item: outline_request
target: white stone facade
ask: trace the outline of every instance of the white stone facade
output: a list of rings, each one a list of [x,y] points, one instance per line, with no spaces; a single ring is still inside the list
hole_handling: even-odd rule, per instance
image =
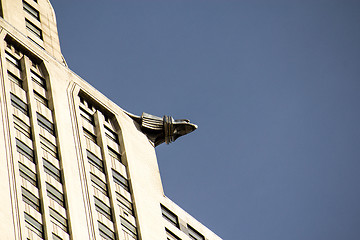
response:
[[[0,191],[2,195],[0,202],[1,234],[0,239],[68,239],[79,240],[91,239],[146,240],[179,239],[220,240],[217,236],[164,196],[154,146],[140,130],[138,125],[118,106],[108,99],[69,69],[61,54],[54,12],[49,0],[1,0],[0,37],[0,109],[1,113],[0,124]]]

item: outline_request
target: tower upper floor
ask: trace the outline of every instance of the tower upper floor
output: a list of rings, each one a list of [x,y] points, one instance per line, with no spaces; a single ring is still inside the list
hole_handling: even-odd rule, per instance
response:
[[[7,22],[33,42],[39,46],[59,61],[66,64],[61,52],[57,28],[55,13],[53,8],[49,0],[0,0],[0,16]]]

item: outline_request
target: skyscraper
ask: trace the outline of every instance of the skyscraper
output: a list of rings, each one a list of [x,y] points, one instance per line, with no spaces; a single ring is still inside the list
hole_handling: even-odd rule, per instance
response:
[[[61,53],[57,31],[55,14],[49,0],[0,0],[0,62],[1,66],[0,87],[0,115],[0,189],[2,196],[0,202],[1,234],[0,239],[65,239],[84,240],[89,239],[148,240],[177,239],[214,240],[220,239],[164,195],[155,154],[155,146],[164,142],[169,143],[197,128],[187,120],[175,120],[168,116],[158,117],[145,113],[138,117],[125,111],[108,99],[69,69]]]

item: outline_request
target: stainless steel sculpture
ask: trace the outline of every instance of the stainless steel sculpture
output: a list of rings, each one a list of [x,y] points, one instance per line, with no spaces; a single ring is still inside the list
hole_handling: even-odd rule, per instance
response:
[[[141,116],[137,116],[129,113],[127,113],[131,118],[139,124],[143,133],[146,134],[149,139],[153,142],[155,146],[157,146],[164,142],[168,144],[175,141],[176,139],[193,131],[197,129],[197,125],[190,123],[190,121],[186,119],[175,120],[170,116],[165,115],[162,117],[155,116],[144,112]]]

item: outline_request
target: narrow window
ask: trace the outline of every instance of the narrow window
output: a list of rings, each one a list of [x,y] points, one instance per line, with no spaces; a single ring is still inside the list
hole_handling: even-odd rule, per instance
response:
[[[59,213],[51,208],[49,208],[50,212],[50,216],[59,224],[55,224],[57,225],[61,228],[66,232],[68,232],[68,226],[67,219],[65,218]]]
[[[40,21],[39,12],[29,4],[27,2],[23,1],[23,9],[26,10],[24,11],[28,13],[36,19]]]
[[[22,187],[21,189],[22,191],[23,201],[32,207],[39,212],[40,212],[40,200],[36,196],[26,189],[27,188]]]
[[[42,104],[46,107],[48,107],[48,100],[40,94],[38,92],[34,91],[34,96],[35,100],[36,100]]]
[[[129,191],[129,185],[128,180],[119,173],[116,171],[112,169],[113,178],[115,182],[121,186],[127,191]]]
[[[125,227],[126,229],[132,233],[135,238],[136,238],[137,234],[137,230],[135,226],[125,219],[126,218],[121,217],[120,222],[121,220],[121,225]]]
[[[99,190],[104,194],[107,196],[107,188],[106,183],[101,180],[101,179],[94,175],[95,174],[90,173],[91,181],[93,182],[94,186],[95,187]]]
[[[112,221],[112,216],[110,207],[108,207],[105,203],[98,199],[99,198],[94,197],[96,210],[107,218]]]
[[[166,232],[167,240],[182,240],[180,238],[176,236],[176,235],[166,228],[165,227]]]
[[[25,221],[28,228],[30,229],[40,237],[43,238],[43,228],[42,224],[37,221],[37,220],[27,213],[25,211]]]
[[[133,204],[127,200],[127,199],[117,192],[116,193],[116,197],[119,203],[121,208],[129,214],[133,216],[134,216],[133,208]]]
[[[53,240],[64,240],[55,234],[53,233],[52,233]]]
[[[43,88],[46,89],[46,82],[44,78],[40,76],[35,72],[32,69],[31,71],[31,78],[32,80]]]
[[[82,117],[86,120],[93,125],[94,125],[94,118],[92,114],[91,114],[81,107],[80,108],[80,113],[81,117]]]
[[[20,99],[20,98],[15,95],[11,93],[10,92],[11,103],[13,106],[22,112],[26,115],[28,115],[28,109],[27,104]]]
[[[104,172],[103,163],[104,162],[91,152],[87,150],[87,156],[90,163],[91,164],[97,168],[102,172]]]
[[[46,182],[47,195],[56,202],[63,207],[64,207],[64,198],[62,193],[54,187],[51,185],[47,183]]]
[[[186,225],[188,226],[188,230],[190,238],[194,240],[205,240],[205,237],[192,227],[190,225]]]
[[[42,40],[43,38],[41,29],[36,26],[31,22],[27,19],[25,19],[26,21],[26,28],[31,32],[36,35],[36,36]]]
[[[19,161],[19,166],[20,176],[27,180],[28,181],[33,185],[37,187],[37,181],[36,174],[31,170],[20,162]]]
[[[12,82],[19,86],[21,88],[23,88],[23,81],[15,75],[13,74],[9,71],[7,71],[8,75],[8,79]]]
[[[122,163],[121,156],[121,155],[114,150],[112,148],[108,147],[108,152],[110,156],[111,159],[114,159]]]
[[[61,183],[61,171],[51,163],[45,159],[43,159],[44,168],[45,172],[51,176],[56,180]]]
[[[105,225],[99,221],[98,220],[98,224],[100,235],[100,236],[106,239],[107,240],[115,240],[116,238],[115,233],[111,230]]]
[[[17,151],[24,156],[29,159],[29,160],[33,162],[33,159],[34,155],[33,150],[24,143],[21,141],[17,139],[16,140]]]
[[[104,125],[105,133],[106,136],[115,142],[118,143],[118,137],[117,133],[113,131]]]
[[[20,62],[17,58],[7,51],[5,51],[5,56],[8,61],[9,62],[15,66],[16,68],[20,69]]]
[[[84,136],[88,139],[92,141],[96,144],[97,140],[96,136],[89,131],[87,129],[83,128]]]
[[[14,121],[14,125],[15,129],[22,133],[23,134],[30,139],[31,139],[31,130],[30,126],[29,126],[23,121],[19,118],[17,116],[13,115]]]
[[[162,216],[172,224],[178,228],[179,228],[179,226],[178,217],[172,212],[168,209],[162,205],[161,204]]]
[[[37,117],[38,125],[40,126],[50,133],[50,134],[54,135],[54,127],[53,123],[51,123],[48,119],[41,115],[42,114],[37,113]]]
[[[49,153],[50,154],[54,157],[56,158],[58,157],[57,154],[57,147],[47,139],[44,137],[40,135],[40,141],[42,149]]]

